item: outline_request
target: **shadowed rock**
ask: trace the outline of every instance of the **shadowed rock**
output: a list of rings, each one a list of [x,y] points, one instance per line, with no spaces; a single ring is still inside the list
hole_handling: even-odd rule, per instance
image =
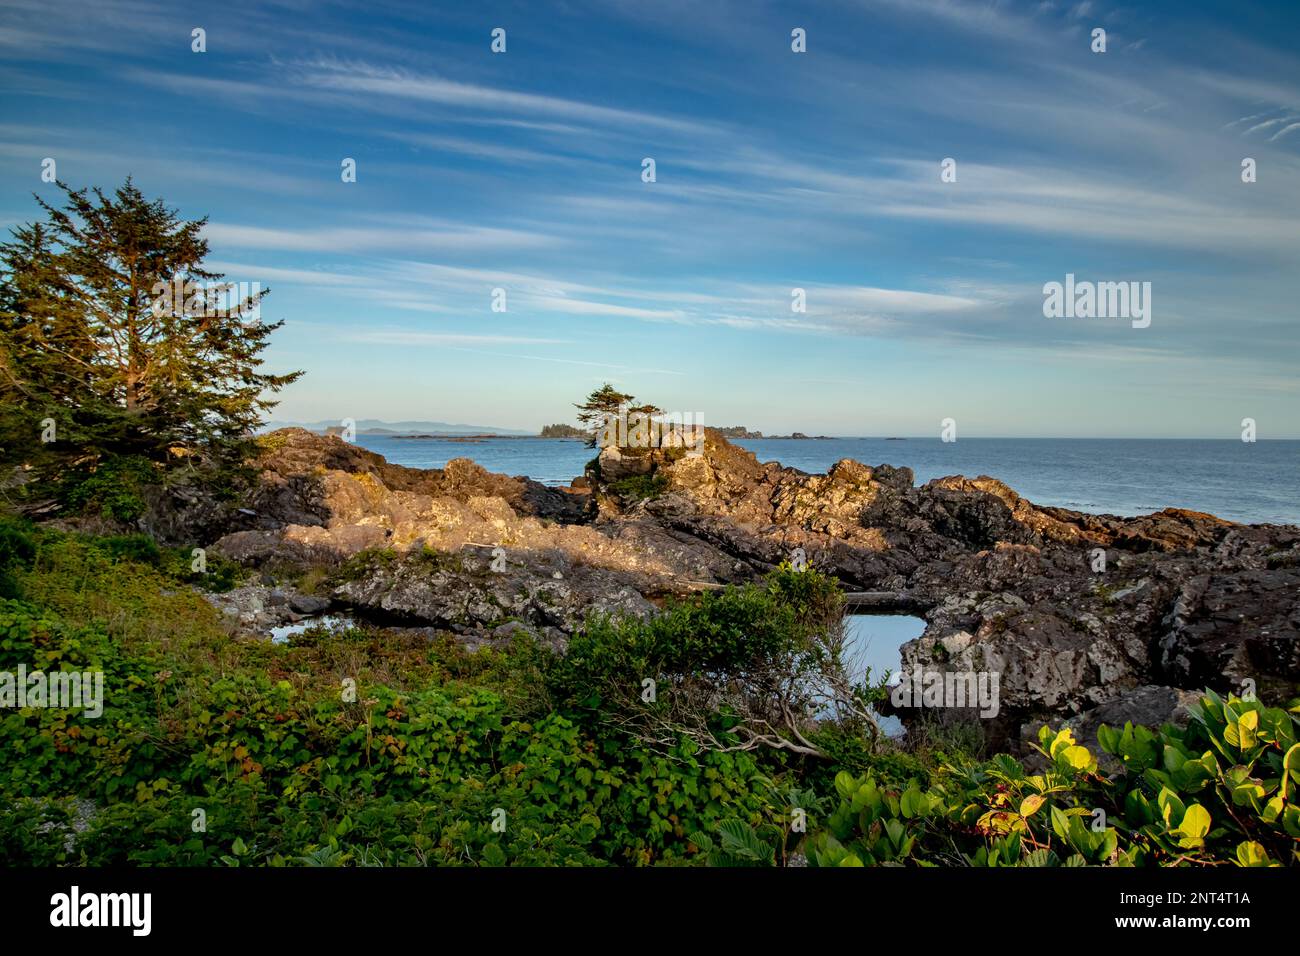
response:
[[[673,449],[602,452],[575,486],[563,490],[488,472],[465,459],[431,470],[404,468],[335,438],[289,428],[268,436],[257,485],[214,546],[218,552],[249,565],[283,562],[349,567],[354,577],[337,584],[333,597],[357,608],[484,633],[511,619],[569,634],[590,611],[646,614],[659,596],[754,579],[802,549],[810,565],[837,577],[852,591],[875,592],[878,605],[911,608],[928,622],[924,635],[903,648],[904,665],[942,670],[999,671],[1001,714],[990,728],[995,739],[1014,742],[1022,725],[1083,715],[1152,687],[1235,690],[1251,679],[1264,699],[1278,701],[1296,693],[1300,673],[1300,528],[1237,525],[1206,514],[1173,509],[1131,519],[1036,506],[993,477],[945,477],[917,487],[910,469],[841,460],[822,476],[763,462],[710,429],[698,457]],[[392,551],[392,560],[348,564],[358,553]],[[1144,691],[1148,712],[1165,697]],[[1092,570],[1097,552],[1105,553],[1105,570]]]

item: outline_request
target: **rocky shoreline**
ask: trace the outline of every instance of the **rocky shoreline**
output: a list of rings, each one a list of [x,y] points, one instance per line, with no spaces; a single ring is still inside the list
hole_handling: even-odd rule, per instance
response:
[[[523,626],[559,647],[591,611],[649,615],[665,597],[756,579],[800,550],[810,566],[836,577],[851,592],[870,592],[871,612],[917,614],[927,622],[924,635],[902,647],[905,669],[999,672],[1001,708],[987,730],[993,741],[1013,747],[1044,720],[1067,720],[1088,735],[1100,723],[1178,721],[1187,700],[1197,691],[1254,689],[1269,704],[1294,696],[1300,683],[1300,527],[1280,525],[1239,525],[1199,512],[1171,509],[1135,518],[1092,515],[1032,504],[992,477],[947,477],[916,487],[910,469],[842,460],[822,476],[763,462],[710,429],[698,457],[667,448],[626,453],[607,448],[567,489],[494,474],[463,458],[433,470],[408,469],[333,436],[286,428],[267,437],[255,488],[237,508],[175,492],[152,509],[148,530],[166,541],[201,545],[279,582],[313,569],[324,586],[313,596],[282,588],[271,602],[260,596],[259,619],[283,623],[314,611],[343,608],[386,621],[451,630],[471,645],[498,640]],[[236,623],[249,612],[227,599]]]

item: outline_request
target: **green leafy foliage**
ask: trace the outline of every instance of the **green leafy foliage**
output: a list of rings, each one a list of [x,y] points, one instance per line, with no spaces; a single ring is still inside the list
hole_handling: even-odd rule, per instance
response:
[[[1109,771],[1067,730],[1040,732],[1037,762],[873,748],[848,725],[823,725],[814,735],[823,757],[702,744],[686,735],[650,743],[628,730],[629,718],[659,713],[648,701],[619,699],[612,689],[654,672],[661,690],[708,679],[729,685],[779,669],[800,668],[817,652],[812,637],[837,604],[824,578],[786,570],[759,586],[729,589],[668,606],[652,621],[594,619],[561,656],[519,634],[509,648],[469,652],[454,640],[363,628],[307,631],[286,645],[230,640],[216,612],[193,587],[185,554],[158,549],[145,537],[90,538],[0,522],[0,553],[17,595],[0,599],[0,667],[103,671],[103,715],[50,708],[0,709],[0,864],[17,865],[372,866],[421,865],[787,865],[803,857],[813,866],[1291,865],[1300,846],[1298,713],[1207,693],[1186,728],[1102,728],[1100,741],[1119,769]],[[732,714],[709,716],[725,743]],[[356,681],[356,697],[341,693],[344,676]]]
[[[697,853],[687,834],[733,819],[761,821],[768,800],[757,762],[750,754],[701,752],[690,744],[655,752],[536,701],[526,713],[515,702],[531,698],[520,690],[537,679],[538,647],[470,655],[451,641],[401,640],[358,630],[309,633],[289,646],[230,642],[210,605],[182,584],[185,573],[166,553],[131,538],[87,539],[45,531],[34,539],[29,569],[19,572],[25,601],[0,601],[0,668],[102,669],[106,691],[102,716],[43,708],[0,711],[0,806],[16,820],[43,819],[76,795],[97,807],[88,827],[39,842],[32,827],[0,827],[1,852],[16,860],[109,865],[490,865],[684,862]],[[344,700],[337,674],[355,675],[357,699]],[[205,814],[205,829],[194,830],[196,810]],[[73,837],[63,857],[54,851]]]
[[[957,862],[980,866],[1135,865],[1210,865],[1229,862],[1242,866],[1273,866],[1300,863],[1300,816],[1294,804],[1300,757],[1296,743],[1297,713],[1206,692],[1187,728],[1103,727],[1098,736],[1105,750],[1123,760],[1123,767],[1113,775],[1101,774],[1094,754],[1078,744],[1070,730],[1040,730],[1038,750],[1048,766],[1035,774],[1005,755],[979,766],[942,766],[927,789],[912,781],[906,788],[880,788],[872,777],[841,773],[834,782],[842,802],[810,842],[809,863],[822,866]]]
[[[21,569],[29,566],[35,555],[36,549],[32,528],[28,523],[0,517],[0,597],[18,597],[19,593],[15,573]]]
[[[125,523],[133,522],[144,513],[146,506],[144,497],[145,489],[160,480],[160,470],[146,459],[139,457],[110,456],[101,461],[83,463],[78,467],[69,469],[60,479],[60,491],[65,503],[76,512],[97,514]]]
[[[666,493],[669,487],[669,480],[665,475],[656,472],[652,474],[627,476],[610,483],[608,487],[611,492],[621,498],[632,501],[651,500],[659,497]]]

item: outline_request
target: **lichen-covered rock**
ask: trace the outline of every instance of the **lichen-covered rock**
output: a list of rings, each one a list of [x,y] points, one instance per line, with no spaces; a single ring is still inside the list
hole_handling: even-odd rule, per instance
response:
[[[1287,526],[1243,526],[1177,508],[1131,519],[1036,506],[994,478],[951,476],[916,486],[911,470],[842,460],[822,476],[763,462],[709,429],[700,456],[668,448],[633,454],[606,449],[572,488],[558,489],[490,473],[462,458],[434,471],[404,468],[338,439],[289,428],[266,437],[258,482],[213,546],[219,553],[251,566],[290,562],[350,569],[332,597],[372,613],[451,627],[485,641],[511,620],[562,639],[591,612],[652,614],[652,598],[754,579],[802,549],[810,565],[839,578],[850,590],[872,592],[875,608],[906,608],[925,617],[928,629],[902,652],[908,665],[941,670],[998,670],[1002,702],[992,737],[1014,744],[1023,726],[1152,702],[1153,686],[1187,694],[1211,686],[1227,692],[1251,680],[1263,699],[1278,702],[1300,690],[1300,529]],[[651,478],[649,497],[623,497],[616,482],[626,478]],[[366,553],[388,555],[383,561],[348,563]]]
[[[225,592],[205,593],[204,597],[218,610],[232,633],[251,637],[266,637],[273,628],[299,622],[322,613],[330,608],[332,602],[327,598],[305,594],[289,588],[268,586],[260,583],[250,583]]]
[[[422,554],[399,560],[377,560],[348,567],[352,578],[336,586],[334,596],[344,603],[397,620],[426,622],[460,631],[497,631],[507,621],[523,622],[537,629],[556,628],[567,634],[580,627],[590,614],[645,616],[655,608],[638,590],[638,582],[633,576],[584,565],[574,565],[562,551],[515,553],[447,556]]]

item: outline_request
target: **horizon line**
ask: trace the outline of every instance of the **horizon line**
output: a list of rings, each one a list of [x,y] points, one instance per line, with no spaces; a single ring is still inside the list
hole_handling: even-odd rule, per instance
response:
[[[961,441],[982,440],[1103,441],[1221,441],[1248,444],[1276,441],[1283,442],[1300,442],[1300,436],[1258,437],[1253,442],[1242,442],[1240,438],[1216,436],[1117,436],[1097,435],[1075,436],[1047,435],[980,435],[963,437],[947,443],[956,444]],[[785,440],[792,441],[843,440],[888,440],[943,441],[938,435],[891,435],[887,434],[859,435],[808,434],[807,438],[795,439],[786,435],[764,435],[760,438],[727,437],[729,441]],[[485,425],[480,427],[517,434],[502,437],[540,438],[540,428],[532,429],[502,426]],[[261,428],[305,427],[303,422],[285,422],[266,421]],[[464,434],[490,435],[489,431]],[[431,432],[425,434],[440,435],[453,433]],[[720,426],[705,426],[715,428]]]

